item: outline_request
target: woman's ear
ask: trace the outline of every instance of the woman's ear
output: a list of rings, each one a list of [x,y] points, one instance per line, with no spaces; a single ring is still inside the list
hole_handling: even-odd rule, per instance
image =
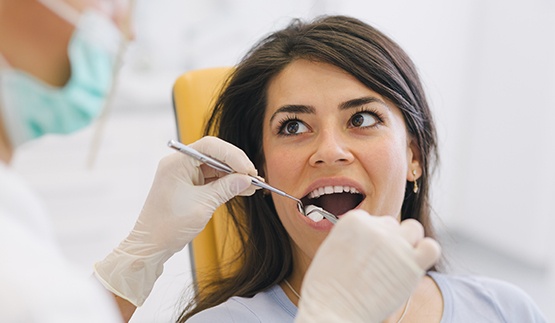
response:
[[[421,155],[419,147],[415,139],[411,138],[408,144],[407,149],[407,181],[412,182],[416,180],[422,176]]]

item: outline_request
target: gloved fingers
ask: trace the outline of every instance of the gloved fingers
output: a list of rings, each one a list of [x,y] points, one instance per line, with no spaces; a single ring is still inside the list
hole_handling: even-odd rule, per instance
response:
[[[395,217],[387,215],[383,216],[373,216],[369,214],[368,215],[373,219],[374,219],[380,223],[380,225],[387,229],[389,231],[398,231],[399,229],[399,222]]]
[[[204,183],[209,183],[227,175],[229,174],[215,169],[205,164],[202,164],[199,166],[204,178]]]
[[[207,184],[219,179],[230,174],[222,172],[215,169],[203,163],[200,167],[204,177],[204,183],[202,184]],[[246,190],[237,195],[245,196],[249,196],[253,194],[257,190],[262,188],[252,185]],[[255,177],[263,182],[265,181],[263,177],[257,176]]]
[[[345,232],[349,239],[357,232],[361,232],[361,237],[366,237],[369,239],[375,239],[367,234],[372,231],[375,234],[382,232],[388,235],[392,232],[398,232],[399,228],[399,222],[393,216],[374,216],[363,210],[357,209],[355,210],[351,210],[344,214],[339,222],[337,223],[332,231],[338,231],[336,227],[340,227],[342,232]]]
[[[242,174],[229,174],[221,178],[205,185],[201,189],[208,191],[213,195],[212,201],[214,209],[238,195],[252,195],[256,190],[251,183],[251,179],[249,176]]]
[[[357,209],[349,211],[342,216],[340,221],[336,224],[330,234],[336,231],[343,233],[344,231],[349,237],[351,232],[355,232],[366,233],[372,230],[378,226],[382,226],[384,224],[388,224],[389,220],[378,217],[373,216],[363,210]]]
[[[424,229],[421,223],[414,219],[408,219],[400,222],[400,234],[406,241],[410,243],[411,246],[416,246],[418,242],[424,238]]]
[[[441,248],[439,244],[432,238],[426,237],[418,242],[415,247],[415,260],[420,267],[424,270],[426,270],[433,266],[438,260],[441,254]]]
[[[255,176],[257,175],[257,171],[253,164],[242,150],[235,146],[217,137],[206,136],[191,144],[190,146],[198,151],[223,162],[229,166],[238,173],[247,174]]]
[[[257,190],[262,189],[259,187],[254,185],[250,185],[247,189],[239,193],[238,195],[243,196],[250,196],[254,194]]]

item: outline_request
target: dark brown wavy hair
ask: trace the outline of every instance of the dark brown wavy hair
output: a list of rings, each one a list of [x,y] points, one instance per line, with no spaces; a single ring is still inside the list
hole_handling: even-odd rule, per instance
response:
[[[288,65],[295,60],[302,59],[330,64],[345,70],[369,88],[393,102],[402,111],[409,135],[416,143],[420,153],[420,161],[423,172],[419,180],[419,191],[415,194],[412,190],[412,183],[407,183],[401,214],[402,219],[415,218],[423,224],[427,236],[434,236],[430,221],[429,186],[431,173],[437,160],[437,145],[436,132],[428,104],[416,68],[406,53],[392,40],[371,26],[359,20],[344,16],[325,16],[308,23],[296,19],[284,29],[271,34],[254,46],[236,67],[218,99],[206,127],[206,134],[214,134],[244,150],[259,170],[263,169],[264,159],[262,144],[263,121],[266,108],[267,92],[270,81]],[[260,190],[252,196],[235,198],[227,204],[234,228],[240,237],[241,249],[235,258],[243,264],[228,277],[213,279],[205,290],[197,290],[194,297],[178,318],[178,322],[183,322],[196,313],[220,304],[233,296],[250,297],[280,282],[291,273],[293,264],[290,240],[278,217],[271,196],[264,196]]]

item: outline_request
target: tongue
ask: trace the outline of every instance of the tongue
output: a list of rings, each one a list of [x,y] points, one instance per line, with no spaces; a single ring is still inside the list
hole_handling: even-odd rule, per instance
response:
[[[327,194],[322,196],[318,198],[315,204],[330,212],[335,215],[339,215],[343,214],[352,209],[356,207],[358,203],[356,194],[346,193],[338,193],[334,194]]]

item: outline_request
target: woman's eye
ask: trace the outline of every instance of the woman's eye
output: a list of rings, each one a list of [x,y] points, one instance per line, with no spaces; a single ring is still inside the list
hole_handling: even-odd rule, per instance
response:
[[[378,120],[372,113],[368,112],[359,112],[352,116],[350,122],[353,127],[370,127],[374,125],[378,122]]]
[[[302,122],[298,120],[291,120],[286,122],[281,126],[280,133],[287,135],[293,135],[303,133],[308,131],[308,129],[306,125]]]

